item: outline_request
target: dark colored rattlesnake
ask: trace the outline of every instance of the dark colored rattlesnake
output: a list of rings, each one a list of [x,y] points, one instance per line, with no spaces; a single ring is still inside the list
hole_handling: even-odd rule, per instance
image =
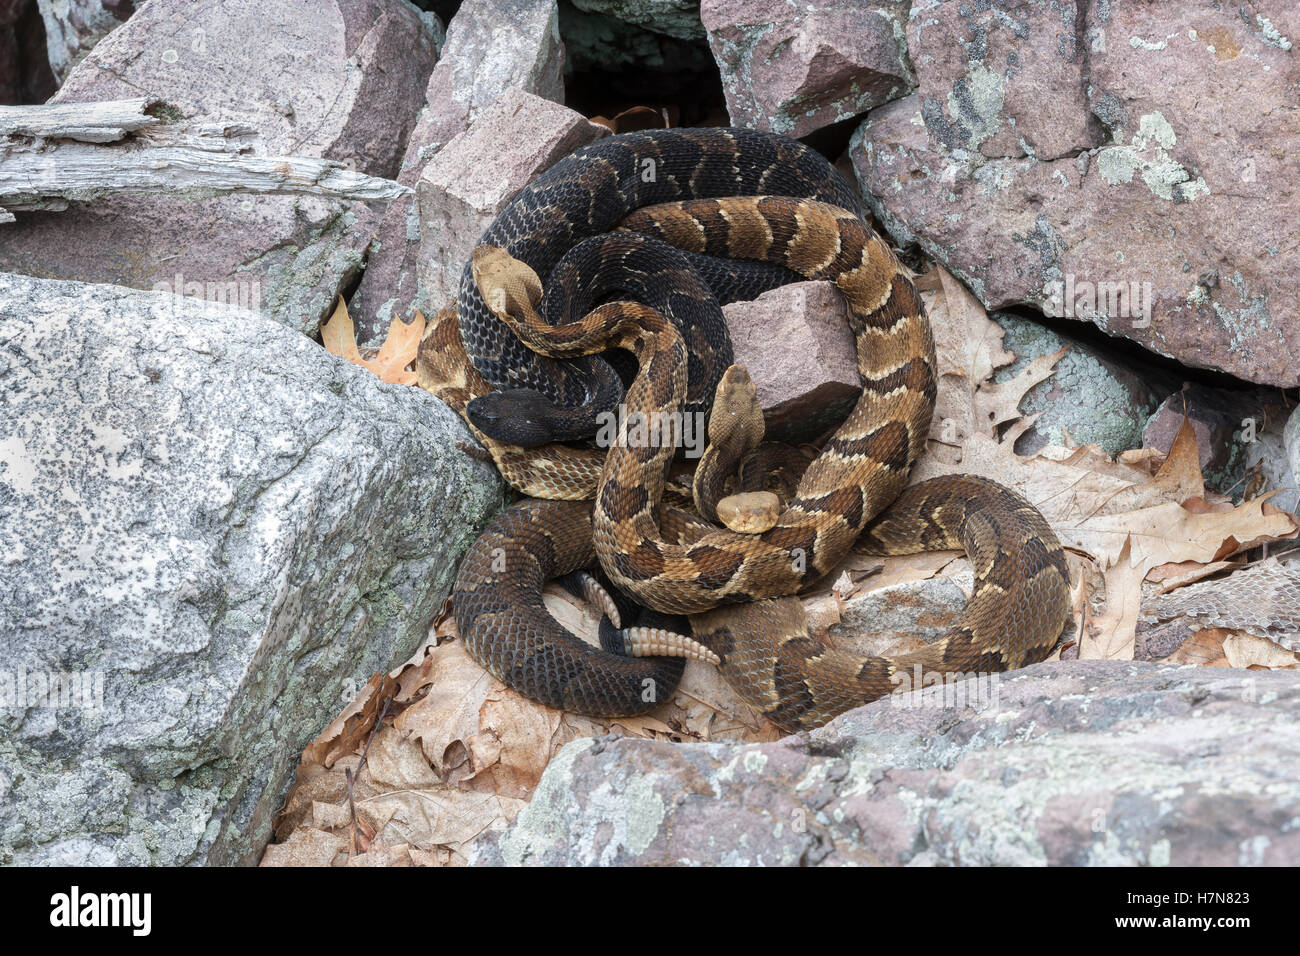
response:
[[[575,151],[539,176],[507,206],[480,239],[480,244],[500,247],[543,277],[587,238],[609,233],[630,211],[653,204],[691,198],[770,194],[816,199],[859,212],[855,191],[818,154],[797,141],[742,129],[651,130],[606,138]],[[462,275],[456,307],[465,350],[483,379],[500,390],[469,403],[468,418],[495,438],[529,446],[593,434],[592,416],[613,407],[622,393],[615,373],[603,359],[593,356],[558,362],[534,352],[503,329],[482,298],[468,262]],[[641,259],[657,262],[656,271],[673,272],[694,268],[720,301],[746,300],[795,278],[788,270],[754,262],[736,270],[725,260],[651,248]],[[720,376],[731,361],[730,344],[716,303],[712,315],[689,315],[691,356],[692,367],[687,410],[705,410]],[[574,264],[574,285],[548,281],[541,314],[548,324],[557,325],[563,305],[580,315],[578,295],[597,296],[635,278],[635,263],[593,277],[581,274],[614,259],[610,251]],[[549,435],[510,427],[522,401],[546,407]],[[660,278],[661,295],[671,295],[671,274]]]
[[[887,247],[854,212],[813,201],[774,196],[685,201],[634,211],[616,185],[638,168],[647,133],[604,141],[615,144],[585,177],[586,199],[549,212],[566,223],[546,225],[550,237],[584,231],[595,209],[631,230],[698,254],[760,260],[836,282],[848,301],[863,389],[856,407],[813,461],[774,528],[761,535],[742,535],[679,519],[660,504],[672,448],[631,442],[626,429],[608,454],[556,446],[527,450],[487,440],[494,458],[515,486],[550,497],[595,498],[592,505],[528,501],[497,518],[463,559],[455,599],[458,627],[472,652],[498,677],[548,704],[601,715],[639,712],[667,697],[681,664],[656,658],[622,657],[592,649],[564,631],[540,606],[540,583],[597,559],[616,586],[659,611],[691,614],[696,637],[716,654],[727,680],[785,730],[816,726],[848,708],[892,692],[899,671],[989,672],[1022,666],[1047,655],[1068,612],[1068,575],[1061,547],[1041,516],[1019,496],[991,482],[967,476],[944,476],[902,491],[910,466],[923,447],[933,409],[936,377],[932,337],[916,290]],[[921,652],[896,659],[858,658],[836,652],[806,634],[795,593],[837,564],[866,528],[865,545],[888,554],[964,546],[976,567],[976,592],[960,621],[942,640]],[[465,332],[467,313],[458,316],[466,342],[477,335],[481,351],[503,356],[526,347],[569,357],[617,346],[635,351],[641,367],[625,398],[629,413],[662,414],[680,410],[687,397],[687,347],[678,328],[652,309],[623,303],[603,305],[579,320],[555,328],[534,311],[542,292],[534,271],[522,268],[487,281],[493,327]],[[752,192],[776,177],[759,162],[789,155],[790,142],[762,134],[710,130],[665,132],[649,138],[654,158],[675,157],[675,142],[694,144],[686,158],[708,163],[710,194]],[[421,380],[461,411],[487,388],[458,347],[453,311],[445,310],[430,328],[421,351]],[[680,193],[696,182],[682,161],[672,168]],[[825,181],[837,178],[829,166],[804,150],[804,167],[824,166]],[[516,241],[509,252],[547,247],[551,239]],[[501,321],[508,323],[521,340],[506,346]],[[542,205],[526,192],[515,201],[529,210]],[[739,171],[730,185],[718,180],[724,168]],[[756,159],[745,150],[754,141],[766,141]],[[723,143],[732,151],[719,163]]]

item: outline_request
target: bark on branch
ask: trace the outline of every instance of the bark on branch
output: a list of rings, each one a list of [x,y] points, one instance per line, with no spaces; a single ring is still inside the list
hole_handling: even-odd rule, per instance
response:
[[[337,162],[308,157],[256,155],[257,131],[246,124],[184,123],[177,108],[156,99],[138,98],[114,101],[0,108],[0,223],[13,221],[12,210],[60,210],[71,201],[88,201],[102,195],[124,192],[165,193],[188,199],[234,193],[309,194],[346,200],[385,202],[409,193],[410,189],[394,181],[353,172]]]

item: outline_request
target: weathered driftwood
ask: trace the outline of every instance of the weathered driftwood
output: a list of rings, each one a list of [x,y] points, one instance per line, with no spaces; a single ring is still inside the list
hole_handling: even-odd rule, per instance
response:
[[[338,162],[299,156],[264,156],[254,153],[257,131],[244,124],[182,123],[177,109],[157,100],[139,98],[119,101],[0,108],[0,223],[14,221],[12,210],[62,210],[71,201],[85,201],[117,192],[168,193],[191,198],[233,193],[293,194],[306,193],[349,200],[388,201],[411,191],[394,181],[352,172]]]
[[[125,138],[129,133],[161,125],[169,107],[160,101],[143,98],[116,101],[4,107],[0,108],[0,138],[31,137],[72,140],[95,143],[114,142]]]

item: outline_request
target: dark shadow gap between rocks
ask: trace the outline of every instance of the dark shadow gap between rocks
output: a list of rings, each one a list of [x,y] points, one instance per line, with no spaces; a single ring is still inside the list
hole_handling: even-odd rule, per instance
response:
[[[1246,393],[1258,391],[1262,386],[1245,381],[1231,374],[1217,369],[1192,367],[1154,351],[1133,340],[1108,335],[1090,322],[1049,316],[1029,306],[1013,306],[999,311],[1031,321],[1060,335],[1092,348],[1119,364],[1141,371],[1153,373],[1153,377],[1167,376],[1207,387]],[[1278,393],[1293,405],[1300,394],[1300,389],[1277,389]],[[1176,383],[1171,391],[1178,390]]]
[[[0,22],[0,105],[28,105],[45,103],[58,89],[58,83],[49,65],[45,24],[36,0],[28,0],[17,5],[20,12],[8,23]]]
[[[865,119],[867,114],[862,113],[820,128],[799,138],[802,142],[821,153],[827,160],[834,164],[847,152],[852,135]]]
[[[675,126],[721,126],[729,125],[720,73],[705,40],[684,40],[647,30],[601,14],[587,13],[562,0],[558,5],[560,29],[566,52],[564,81],[566,105],[588,117],[599,115],[610,117],[633,106],[676,107]]]

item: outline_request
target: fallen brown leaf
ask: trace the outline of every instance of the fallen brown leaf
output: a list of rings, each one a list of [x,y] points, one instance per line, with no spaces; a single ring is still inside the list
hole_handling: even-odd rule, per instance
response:
[[[600,115],[590,117],[590,121],[607,128],[614,134],[634,131],[669,128],[675,124],[675,108],[654,108],[647,106],[635,106],[620,112],[610,119]]]
[[[1105,573],[1106,593],[1106,608],[1104,613],[1095,617],[1085,610],[1084,617],[1085,625],[1079,644],[1079,658],[1084,659],[1132,659],[1137,623],[1141,608],[1142,593],[1141,586],[1146,570],[1142,563],[1132,560],[1127,540],[1120,553]]]
[[[1283,648],[1268,639],[1242,631],[1233,631],[1223,641],[1223,652],[1231,667],[1254,669],[1291,669],[1300,665],[1300,656],[1294,652]]]
[[[420,340],[424,332],[426,323],[423,315],[418,313],[412,322],[406,323],[396,317],[392,320],[387,337],[374,356],[369,358],[363,356],[355,341],[355,327],[341,295],[328,321],[321,326],[322,343],[327,350],[371,371],[382,380],[391,384],[415,385],[417,377],[414,364]]]
[[[1231,666],[1224,654],[1224,640],[1231,632],[1223,629],[1211,628],[1196,632],[1163,661],[1168,663],[1223,667]]]

